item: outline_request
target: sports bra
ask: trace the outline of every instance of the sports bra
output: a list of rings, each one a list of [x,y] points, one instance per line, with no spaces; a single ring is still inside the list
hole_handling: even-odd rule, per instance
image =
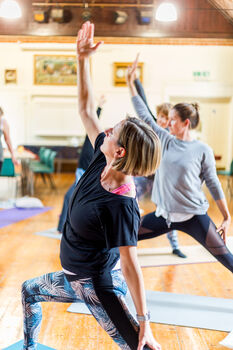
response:
[[[120,195],[122,195],[128,192],[132,189],[136,190],[135,189],[135,185],[131,183],[126,183],[128,184],[124,184],[110,192],[112,193]]]

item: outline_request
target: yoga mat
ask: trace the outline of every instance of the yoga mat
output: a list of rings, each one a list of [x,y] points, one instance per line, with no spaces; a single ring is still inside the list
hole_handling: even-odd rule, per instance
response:
[[[184,259],[178,257],[171,253],[171,247],[157,248],[145,248],[137,250],[139,260],[141,267],[152,267],[156,266],[177,265],[187,264],[202,263],[208,263],[217,261],[208,251],[199,244],[198,245],[186,246],[181,246],[181,250],[188,256]],[[227,237],[227,246],[233,254],[233,237]]]
[[[6,348],[2,349],[3,350],[22,350],[23,348],[23,340],[20,341]],[[38,344],[37,349],[38,350],[54,350],[56,349],[40,344]]]
[[[219,344],[231,349],[233,349],[233,331],[231,332],[220,342],[219,343]]]
[[[204,263],[217,262],[217,260],[205,249],[200,245],[193,245],[189,246],[182,246],[182,251],[186,254],[188,258],[182,259],[171,253],[171,247],[155,248],[146,248],[137,250],[139,260],[141,267],[154,267],[158,266],[179,265],[187,264]],[[34,233],[34,234],[56,239],[61,239],[62,235],[57,233],[57,228],[51,228],[46,230]],[[233,252],[233,237],[229,237],[227,240],[227,245],[229,249]]]
[[[147,290],[146,293],[147,305],[151,315],[151,322],[181,326],[207,329],[228,332],[233,329],[233,299],[228,299],[207,297],[172,293],[151,291]],[[91,314],[85,304],[80,302],[71,304],[67,311],[76,313]],[[135,316],[135,309],[131,298],[129,294],[127,294],[126,301],[129,308],[133,315]]]
[[[51,209],[53,207],[45,207],[41,208],[37,208],[23,209],[16,208],[8,209],[0,211],[0,228],[13,224],[20,221],[45,212]]]
[[[55,228],[51,228],[43,231],[37,232],[34,234],[38,235],[51,238],[57,239],[61,240],[62,234],[58,234],[57,231],[57,229]]]

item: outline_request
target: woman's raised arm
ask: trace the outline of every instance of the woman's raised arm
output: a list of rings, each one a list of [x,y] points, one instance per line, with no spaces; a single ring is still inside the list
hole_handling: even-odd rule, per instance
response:
[[[77,64],[78,86],[78,90],[79,112],[88,136],[93,146],[97,137],[99,133],[103,131],[98,120],[95,109],[91,79],[90,78],[90,66],[89,57],[96,52],[101,43],[93,44],[94,30],[94,24],[89,22],[85,22],[80,30],[79,30],[77,38]]]
[[[135,86],[134,85],[134,81],[136,77],[136,72],[138,61],[138,54],[137,56],[131,67],[129,67],[127,72],[126,79],[129,89],[132,100],[133,105],[138,117],[146,123],[151,126],[151,127],[156,133],[159,137],[162,145],[162,148],[168,140],[174,137],[170,135],[168,131],[160,127],[156,122],[149,111],[146,105],[140,96],[139,96]]]

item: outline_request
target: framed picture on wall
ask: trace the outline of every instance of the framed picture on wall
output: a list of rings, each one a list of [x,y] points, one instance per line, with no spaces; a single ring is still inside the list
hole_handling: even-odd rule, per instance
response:
[[[5,69],[5,75],[4,73],[5,80],[5,84],[16,84],[17,82],[17,73],[16,69]]]
[[[121,86],[119,87],[125,86],[127,85],[126,80],[126,75],[128,67],[132,65],[134,63],[132,62],[115,62],[113,68],[113,80],[114,86]],[[143,63],[139,61],[138,66],[136,71],[137,79],[138,77],[143,84]]]
[[[63,85],[69,86],[73,86],[77,84],[77,67],[76,56],[66,55],[34,55],[34,84],[39,85],[56,85],[65,86]]]

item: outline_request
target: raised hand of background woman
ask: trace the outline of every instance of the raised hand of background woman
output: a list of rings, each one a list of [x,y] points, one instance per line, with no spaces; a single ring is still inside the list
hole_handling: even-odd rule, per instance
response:
[[[130,65],[127,70],[126,79],[127,83],[129,86],[133,83],[136,78],[136,68],[137,70],[139,56],[140,54],[138,53],[135,60],[134,61],[131,67]]]

